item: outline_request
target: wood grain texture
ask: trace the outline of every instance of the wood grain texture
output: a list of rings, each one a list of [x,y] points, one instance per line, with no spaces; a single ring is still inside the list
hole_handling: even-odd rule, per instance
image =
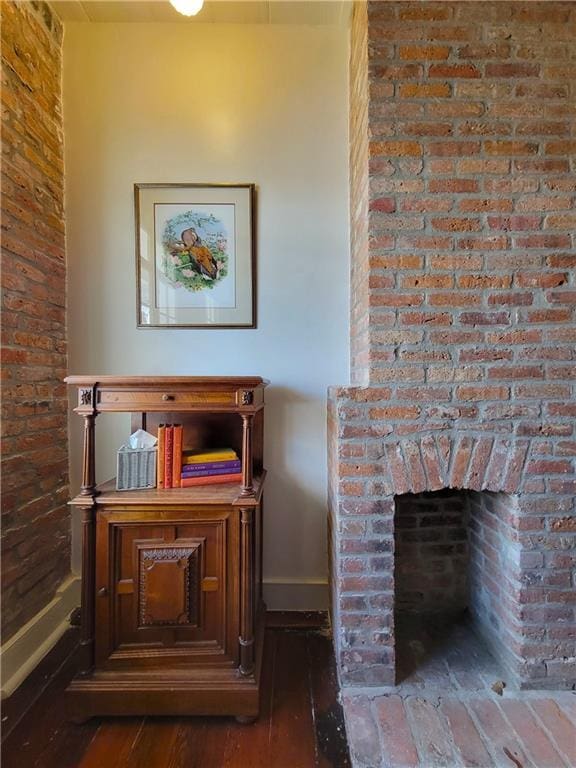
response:
[[[132,717],[94,719],[83,725],[76,725],[66,721],[62,704],[63,690],[75,667],[69,663],[66,673],[33,706],[3,745],[3,766],[23,768],[202,768],[350,768],[345,739],[342,714],[338,701],[331,639],[327,633],[306,629],[268,629],[261,676],[262,691],[260,717],[253,725],[240,725],[231,717],[172,717],[154,718]]]

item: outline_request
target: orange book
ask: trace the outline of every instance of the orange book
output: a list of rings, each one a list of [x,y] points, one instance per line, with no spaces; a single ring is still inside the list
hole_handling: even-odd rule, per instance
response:
[[[165,432],[165,452],[164,475],[164,488],[172,488],[172,475],[173,453],[173,445],[174,431],[172,425],[166,425]]]
[[[234,483],[241,482],[242,478],[242,473],[235,473],[231,474],[216,475],[204,476],[200,476],[185,478],[181,478],[181,487],[201,486],[204,485],[215,484]]]
[[[165,455],[165,425],[160,423],[158,427],[157,440],[157,489],[164,489],[164,477]]]
[[[183,430],[182,425],[176,424],[173,429],[173,451],[172,474],[172,487],[181,487],[182,457],[182,442]]]

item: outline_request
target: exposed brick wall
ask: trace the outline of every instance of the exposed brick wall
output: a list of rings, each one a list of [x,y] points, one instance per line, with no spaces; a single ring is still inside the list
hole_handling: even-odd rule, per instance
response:
[[[463,610],[468,606],[468,568],[469,546],[468,540],[469,510],[469,494],[462,491],[446,490],[432,493],[408,494],[396,496],[394,529],[395,533],[395,610],[424,613]]]
[[[332,389],[329,412],[333,551],[334,593],[341,678],[349,684],[393,682],[394,644],[390,630],[395,599],[390,567],[393,552],[395,495],[452,488],[510,494],[515,512],[509,516],[513,568],[506,586],[511,610],[507,618],[514,641],[514,671],[524,685],[568,685],[573,677],[574,660],[552,642],[552,633],[574,631],[574,587],[563,578],[552,584],[550,572],[574,562],[575,424],[574,379],[576,227],[574,166],[576,6],[572,3],[472,2],[378,2],[368,4],[369,102],[369,170],[368,267],[361,290],[367,290],[370,312],[367,369],[353,380],[368,386]],[[353,162],[364,162],[364,154],[351,151]],[[543,585],[529,592],[527,584]]]
[[[3,641],[12,635],[53,597],[55,590],[70,571],[70,538],[68,509],[67,400],[62,380],[66,372],[66,331],[65,308],[66,282],[63,201],[63,150],[61,104],[61,25],[44,2],[18,3],[2,1],[2,207],[3,367],[2,418],[2,621]]]

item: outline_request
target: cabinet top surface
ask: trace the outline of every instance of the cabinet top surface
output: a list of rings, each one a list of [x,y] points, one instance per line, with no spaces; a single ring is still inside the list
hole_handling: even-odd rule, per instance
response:
[[[268,381],[256,376],[236,377],[224,376],[220,377],[216,376],[205,377],[195,376],[126,376],[104,375],[100,376],[94,375],[69,375],[64,380],[67,384],[82,386],[109,386],[135,388],[160,386],[203,387],[250,388],[267,385]]]

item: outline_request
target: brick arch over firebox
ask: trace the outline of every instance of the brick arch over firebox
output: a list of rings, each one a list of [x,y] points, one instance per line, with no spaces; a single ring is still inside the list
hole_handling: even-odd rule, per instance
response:
[[[479,437],[460,434],[455,430],[446,434],[417,436],[411,439],[398,440],[383,444],[384,458],[383,470],[387,470],[393,494],[398,494],[440,490],[446,488],[480,491],[485,490],[496,492],[503,491],[510,494],[516,493],[520,486],[529,449],[529,440],[514,441],[506,438],[487,436]]]

